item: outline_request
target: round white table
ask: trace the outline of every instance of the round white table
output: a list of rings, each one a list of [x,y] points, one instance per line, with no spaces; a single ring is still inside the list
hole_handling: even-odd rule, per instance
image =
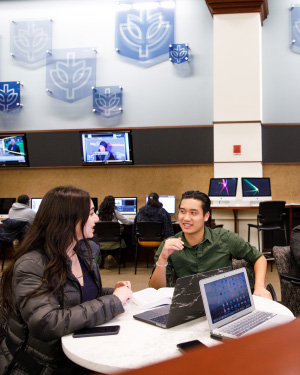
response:
[[[205,316],[169,329],[160,328],[134,319],[133,315],[140,311],[133,303],[127,303],[125,307],[125,312],[107,323],[106,325],[121,325],[120,331],[118,335],[77,338],[73,338],[72,334],[62,337],[62,345],[65,355],[76,363],[94,371],[110,374],[141,367],[173,358],[182,355],[176,345],[182,342],[198,339],[208,346],[213,346],[221,343],[220,342],[210,338],[209,327]],[[278,303],[261,297],[254,296],[255,305],[257,309],[286,315],[293,316],[290,310]]]

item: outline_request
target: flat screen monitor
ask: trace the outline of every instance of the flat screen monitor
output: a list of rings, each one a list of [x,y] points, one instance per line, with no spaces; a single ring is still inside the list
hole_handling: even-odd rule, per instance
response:
[[[259,201],[272,200],[271,191],[270,178],[252,178],[246,177],[248,178],[241,178],[242,184],[242,192],[243,200],[248,201]]]
[[[31,204],[30,204],[32,209],[36,212],[37,212],[42,201],[42,198],[31,198]]]
[[[175,209],[176,211],[175,204],[176,196],[172,195],[160,195],[159,198],[159,202],[163,204],[163,208],[170,214],[175,214]],[[146,204],[148,201],[148,196],[146,196]]]
[[[119,212],[123,215],[136,215],[137,211],[137,197],[115,197],[115,205]]]
[[[210,199],[214,201],[223,201],[234,200],[236,199],[236,195],[238,178],[211,178],[210,181],[209,192],[208,194]]]
[[[91,197],[91,199],[94,205],[95,211],[95,213],[98,209],[98,198],[94,197]]]
[[[82,165],[94,165],[121,164],[133,164],[131,141],[131,135],[130,131],[116,131],[112,132],[82,132],[81,135],[82,157]]]
[[[25,134],[9,134],[11,135],[5,134],[0,134],[0,167],[11,166],[29,166],[27,147],[26,138]]]
[[[12,206],[12,204],[16,202],[16,198],[0,198],[0,215],[7,215],[9,211]]]

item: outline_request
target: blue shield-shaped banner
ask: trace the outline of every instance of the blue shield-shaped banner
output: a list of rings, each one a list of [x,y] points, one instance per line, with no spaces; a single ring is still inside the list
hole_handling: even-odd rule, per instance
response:
[[[300,53],[300,5],[294,5],[291,7],[290,18],[290,27],[291,47],[292,51],[296,53]]]
[[[171,62],[178,64],[180,64],[189,60],[188,48],[188,44],[173,44],[169,46],[169,58]]]
[[[105,86],[103,87],[96,87],[93,91],[93,111],[99,113],[101,116],[109,118],[121,114],[122,110],[122,86]]]
[[[20,108],[20,82],[14,82],[16,81],[12,82],[0,82],[0,111],[7,112],[13,111],[14,110]]]
[[[119,2],[117,6],[115,30],[115,43],[116,51],[122,56],[128,58],[142,66],[147,67],[168,59],[169,45],[174,42],[174,16],[175,2],[171,1],[144,3],[138,1],[125,8],[123,3]],[[152,4],[152,9],[145,9],[145,4]],[[169,2],[172,6],[165,7]]]
[[[79,49],[68,49],[52,50],[51,54],[47,54],[46,83],[46,91],[48,95],[60,100],[72,103],[88,96],[92,95],[91,87],[94,87],[96,82],[96,51],[92,48],[81,48]]]
[[[45,60],[45,54],[46,50],[51,50],[52,46],[52,20],[18,21],[16,20],[11,22],[11,55],[18,60],[28,64],[34,64],[43,60]]]

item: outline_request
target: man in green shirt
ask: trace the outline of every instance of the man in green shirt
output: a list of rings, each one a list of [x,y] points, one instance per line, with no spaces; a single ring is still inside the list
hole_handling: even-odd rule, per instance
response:
[[[264,286],[267,264],[265,257],[255,248],[241,238],[236,234],[221,228],[211,229],[205,226],[205,222],[209,219],[210,212],[210,200],[207,195],[198,191],[189,191],[183,194],[179,207],[178,220],[182,231],[164,241],[160,246],[155,255],[156,266],[154,267],[150,281],[149,286],[157,289],[166,286],[170,277],[174,274],[176,278],[205,271],[232,265],[232,257],[238,259],[243,259],[254,264],[255,280],[254,295],[272,299],[270,293],[266,290]]]

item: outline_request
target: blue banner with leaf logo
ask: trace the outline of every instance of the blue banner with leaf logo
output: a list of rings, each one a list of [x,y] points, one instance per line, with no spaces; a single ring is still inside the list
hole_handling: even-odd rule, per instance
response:
[[[14,82],[0,82],[0,111],[7,112],[9,112],[14,110],[20,108],[20,82],[16,81],[12,81]]]
[[[98,113],[102,116],[107,117],[112,117],[121,114],[122,110],[122,90],[121,86],[106,86],[102,87],[96,87],[93,92],[93,110]]]
[[[96,53],[94,48],[79,48],[77,49],[66,49],[52,50],[50,54],[47,55],[46,80],[46,93],[54,98],[71,103],[92,95],[92,87],[94,87],[96,82]]]
[[[291,48],[293,52],[300,53],[300,6],[299,4],[297,5],[293,5],[291,6],[290,19],[290,30],[291,44]]]
[[[122,56],[128,58],[142,66],[147,67],[168,59],[169,55],[169,44],[174,43],[174,17],[175,1],[153,1],[150,3],[136,1],[126,5],[120,1],[117,6],[115,29],[115,43],[116,51]]]
[[[169,46],[169,57],[172,62],[178,64],[188,61],[189,57],[188,50],[188,45],[186,44],[173,44]]]
[[[11,22],[11,54],[14,58],[27,64],[34,64],[43,60],[46,60],[46,51],[52,48],[52,20],[22,20],[24,21],[15,20]]]

